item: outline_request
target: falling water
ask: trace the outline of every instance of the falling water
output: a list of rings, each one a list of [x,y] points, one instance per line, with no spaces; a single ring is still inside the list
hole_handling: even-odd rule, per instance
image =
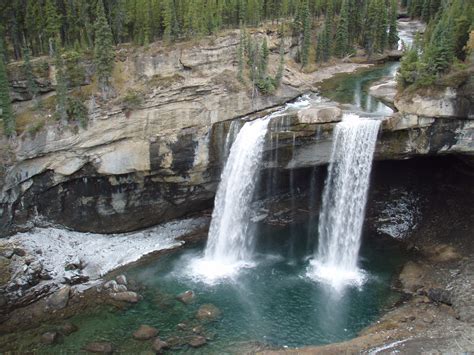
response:
[[[371,167],[380,121],[363,119],[354,114],[345,114],[342,122],[338,123],[336,127],[330,166],[323,194],[323,199],[319,225],[319,238],[318,249],[310,267],[309,276],[321,281],[328,282],[337,289],[348,283],[359,285],[364,281],[364,275],[358,270],[357,262],[364,216]]]
[[[201,276],[207,281],[211,282],[224,277],[230,277],[242,267],[250,265],[253,248],[253,235],[250,231],[251,222],[250,220],[251,204],[256,184],[259,164],[260,165],[267,128],[270,117],[245,123],[231,147],[228,159],[224,168],[216,196],[207,245],[205,251],[204,258],[197,260],[193,268],[194,272]]]

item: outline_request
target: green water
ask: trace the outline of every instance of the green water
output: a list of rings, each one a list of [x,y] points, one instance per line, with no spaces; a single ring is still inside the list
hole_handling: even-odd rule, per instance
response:
[[[369,87],[376,81],[384,77],[393,77],[399,66],[399,62],[389,62],[389,63],[365,69],[358,70],[357,72],[349,74],[341,74],[324,82],[320,88],[320,93],[324,96],[339,103],[347,105],[348,109],[357,113],[370,114],[380,116],[389,115],[393,112],[391,108],[385,105],[383,102],[369,94]]]
[[[104,340],[113,342],[118,350],[128,353],[150,350],[151,343],[132,340],[131,333],[144,323],[160,328],[160,337],[164,339],[173,336],[185,338],[191,335],[191,330],[181,331],[176,328],[177,324],[183,322],[192,327],[202,326],[204,335],[212,339],[204,348],[194,349],[184,346],[171,351],[187,353],[237,353],[263,345],[296,347],[311,344],[324,344],[345,340],[356,336],[357,332],[378,318],[381,312],[398,299],[398,294],[390,289],[391,280],[404,258],[397,246],[384,242],[383,246],[373,241],[364,243],[361,251],[360,266],[366,272],[367,280],[361,288],[348,287],[340,294],[328,286],[314,282],[306,277],[307,258],[313,247],[308,241],[307,225],[300,225],[281,229],[269,228],[261,229],[257,236],[259,242],[255,267],[241,271],[237,279],[216,284],[211,286],[194,279],[186,269],[190,262],[202,254],[203,246],[193,247],[164,256],[150,263],[132,268],[126,272],[127,277],[142,286],[143,301],[122,310],[102,309],[93,314],[77,316],[70,320],[81,329],[65,338],[62,344],[42,348],[56,353],[75,352],[90,341]],[[202,323],[195,318],[196,311],[201,305],[209,303],[217,306],[222,313],[214,322]],[[176,295],[188,289],[194,290],[196,298],[194,303],[186,306],[175,299]],[[289,240],[296,242],[296,249],[289,254]]]

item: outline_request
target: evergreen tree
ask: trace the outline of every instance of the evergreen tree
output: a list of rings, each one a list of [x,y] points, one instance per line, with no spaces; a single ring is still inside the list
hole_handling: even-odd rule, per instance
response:
[[[244,68],[244,62],[245,42],[245,32],[243,28],[243,26],[241,26],[240,33],[240,38],[238,50],[238,78],[240,82],[244,82],[244,78],[243,74]]]
[[[110,77],[111,77],[114,65],[114,51],[112,41],[112,33],[106,18],[102,0],[97,1],[97,18],[95,24],[95,44],[94,59],[96,66],[98,81],[104,98],[106,98],[109,86]]]
[[[418,51],[415,45],[406,52],[401,61],[400,68],[396,78],[398,84],[401,89],[405,88],[415,83],[417,79],[418,73],[417,75],[418,59]]]
[[[33,70],[31,65],[29,51],[28,47],[23,48],[23,54],[24,62],[23,69],[27,82],[27,87],[28,93],[32,98],[32,99],[36,101],[36,105],[40,102],[37,100],[38,90],[39,92],[38,87],[34,79]]]
[[[309,53],[311,42],[311,20],[310,15],[309,4],[308,0],[303,0],[301,14],[302,18],[303,36],[303,41],[301,49],[301,63],[304,68],[307,65],[309,60]]]
[[[341,58],[345,56],[349,51],[349,18],[348,20],[349,12],[349,0],[343,0],[339,21],[336,33],[334,53],[337,56]]]
[[[264,78],[266,76],[267,72],[268,63],[269,57],[269,52],[268,45],[266,37],[265,37],[262,44],[261,52],[261,58],[259,61],[259,76],[260,78]]]
[[[59,33],[61,26],[61,18],[56,8],[56,3],[52,0],[46,0],[45,9],[46,22],[45,33],[47,38],[49,42],[49,53],[52,57],[54,53],[53,43],[54,44],[57,38],[59,38]]]
[[[397,24],[397,0],[392,0],[391,2],[390,13],[389,29],[388,36],[388,45],[390,49],[397,49],[399,39],[398,35]]]
[[[282,35],[279,46],[279,64],[277,72],[275,78],[275,83],[277,87],[279,87],[281,83],[283,76],[285,64],[285,54],[284,43],[284,39],[283,35]]]
[[[11,136],[15,134],[16,125],[11,103],[9,92],[9,83],[7,75],[6,68],[4,61],[4,54],[3,43],[0,38],[0,116],[3,122],[4,134],[7,136]]]
[[[64,124],[67,119],[67,81],[66,77],[64,61],[62,56],[62,52],[61,48],[57,42],[55,53],[55,60],[56,82],[56,106],[58,117]]]

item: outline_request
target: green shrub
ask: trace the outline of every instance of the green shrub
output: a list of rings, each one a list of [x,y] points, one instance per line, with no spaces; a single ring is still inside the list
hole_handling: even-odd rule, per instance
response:
[[[67,99],[67,108],[66,113],[67,111],[68,120],[78,122],[82,128],[86,128],[88,121],[88,111],[86,107],[82,101],[76,97],[70,95]]]
[[[143,93],[139,91],[130,90],[129,89],[124,97],[123,96],[122,103],[124,108],[128,110],[132,110],[138,108],[143,102]]]

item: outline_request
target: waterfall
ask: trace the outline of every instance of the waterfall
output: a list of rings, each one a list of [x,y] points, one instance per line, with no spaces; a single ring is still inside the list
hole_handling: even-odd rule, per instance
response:
[[[267,128],[270,118],[266,118],[245,123],[237,135],[230,149],[229,155],[223,171],[216,195],[208,239],[203,258],[196,260],[193,266],[194,273],[201,276],[205,281],[212,282],[224,277],[230,277],[242,267],[251,265],[254,239],[253,234],[250,230],[250,216],[252,200],[258,177],[259,165],[261,161]]]
[[[357,262],[361,236],[371,168],[380,121],[376,120],[362,119],[354,114],[345,114],[342,121],[336,125],[332,153],[326,183],[324,188],[322,206],[318,228],[319,236],[318,249],[311,263],[308,275],[320,281],[328,282],[337,289],[348,283],[359,285],[364,281],[364,275],[358,270]]]

